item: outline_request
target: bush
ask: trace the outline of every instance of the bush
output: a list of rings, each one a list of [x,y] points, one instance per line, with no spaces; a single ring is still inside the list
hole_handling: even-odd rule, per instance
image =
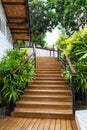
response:
[[[12,74],[12,72],[16,67],[20,65],[21,61],[25,60],[24,59],[27,55],[27,54],[26,50],[19,50],[15,49],[13,50],[7,51],[6,56],[5,55],[0,63],[0,103],[4,102],[2,101],[9,103],[7,102],[13,101],[15,103],[16,101],[19,97],[25,87],[24,84],[24,82],[30,82],[32,79],[34,72],[34,66],[32,64],[32,59],[28,60],[28,62],[22,66],[21,67],[19,71],[17,72],[15,73],[17,74]]]
[[[63,54],[61,55],[67,54],[71,60],[72,63],[76,71],[76,90],[77,92],[82,89],[82,91],[87,91],[87,26],[85,26],[85,28],[80,30],[79,32],[75,32],[71,37],[67,38],[64,37],[66,36],[62,36],[62,39],[64,40],[60,40],[61,37],[60,36],[59,40],[57,40],[56,44],[63,49],[64,49]],[[67,78],[67,74],[69,79],[69,74],[68,70],[67,72],[64,72],[64,73]],[[70,76],[71,78],[71,73]],[[68,74],[66,73],[68,72]]]

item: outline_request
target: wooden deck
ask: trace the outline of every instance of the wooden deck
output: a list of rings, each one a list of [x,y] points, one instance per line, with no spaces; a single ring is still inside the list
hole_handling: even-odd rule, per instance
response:
[[[1,119],[0,122],[0,130],[77,130],[76,124],[74,120],[70,120],[58,119],[44,119],[28,118],[22,118],[8,117],[9,118]]]

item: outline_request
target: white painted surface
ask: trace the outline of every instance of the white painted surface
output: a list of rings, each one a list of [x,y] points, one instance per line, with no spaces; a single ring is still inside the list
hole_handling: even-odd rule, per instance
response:
[[[0,28],[1,26],[0,31],[0,59],[4,56],[6,51],[10,49],[13,49],[13,42],[9,27],[7,27],[7,21],[4,10],[2,5],[1,0],[0,1],[0,22],[1,20]]]
[[[53,56],[53,51],[52,51],[45,49],[40,48],[36,48],[36,56]],[[32,54],[33,52],[33,48],[29,48],[29,54]],[[54,51],[54,57],[57,57],[57,53],[58,52]]]
[[[79,110],[75,112],[75,117],[78,129],[79,130],[87,130],[87,110]]]
[[[36,48],[36,56],[50,56],[50,51],[48,50]]]
[[[1,0],[0,1],[0,16],[5,23],[7,22],[4,10],[2,6]]]
[[[44,49],[36,48],[36,56],[53,56],[53,51],[48,50]],[[58,52],[54,51],[54,56],[57,57],[57,53]]]

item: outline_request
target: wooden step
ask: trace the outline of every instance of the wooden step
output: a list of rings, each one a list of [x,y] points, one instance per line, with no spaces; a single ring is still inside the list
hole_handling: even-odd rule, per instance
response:
[[[42,88],[42,91],[44,87],[45,90],[70,90],[70,88],[66,85],[38,85],[34,84],[36,85],[30,85],[27,87],[25,88],[28,89],[40,89],[41,90]]]
[[[56,94],[52,95],[45,95],[47,94],[43,95],[35,95],[27,94],[29,95],[25,94],[27,95],[24,94],[22,96],[21,94],[20,100],[25,101],[55,101],[62,102],[60,101],[68,102],[72,102],[72,98],[71,95],[54,95]]]
[[[52,77],[50,78],[55,77],[59,78],[63,77],[62,74],[36,74],[35,72],[35,76],[38,77]]]
[[[33,78],[36,80],[40,80],[38,81],[42,80],[40,81],[45,80],[49,80],[53,81],[51,80],[56,81],[60,81],[58,80],[63,81],[64,81],[66,80],[62,77],[53,77],[49,76],[51,77],[47,77],[41,76],[43,77],[37,76]]]
[[[17,101],[16,106],[18,108],[38,108],[39,109],[46,108],[44,109],[48,108],[46,109],[51,108],[59,110],[57,109],[64,109],[62,110],[67,109],[72,109],[72,103],[70,102],[59,102],[53,101],[55,102],[51,101],[40,101],[42,102],[38,101]]]
[[[29,94],[36,95],[34,94],[43,95],[55,95],[53,94],[58,95],[71,95],[71,91],[69,90],[48,90],[48,91],[44,89],[42,90],[36,89],[38,90],[30,89],[26,89],[24,92],[24,94]]]
[[[15,110],[12,114],[12,116],[20,117],[24,117],[33,118],[31,117],[36,118],[47,118],[54,119],[52,118],[57,119],[73,119],[74,117],[72,113],[72,110],[71,109],[69,110],[66,109],[64,110],[59,109],[61,110],[57,109],[54,110],[52,109],[47,108],[49,109],[41,108],[43,109],[35,108],[15,108]]]
[[[60,71],[64,69],[57,69],[59,68],[55,69],[56,68],[48,69],[50,68],[42,69],[44,68],[40,69],[36,69],[36,71]]]
[[[40,84],[42,85],[38,84],[40,85],[36,84],[27,84],[29,85],[25,88],[36,87],[42,87],[42,88],[46,87],[50,88],[48,87],[59,87],[57,88],[62,87],[60,88],[64,87],[66,90],[66,88],[71,89],[66,83],[66,85],[60,84],[54,84],[56,85],[52,84],[47,85],[45,84]]]
[[[36,69],[36,72],[52,72],[61,71],[62,72],[64,70],[60,69],[51,69],[47,68],[45,69]]]
[[[47,68],[51,69],[56,68],[54,69],[58,68],[56,69],[62,69],[62,67],[60,66],[49,66],[43,65],[45,66],[37,66],[36,69],[49,69]]]
[[[40,74],[38,73],[43,74],[59,74],[63,73],[59,70],[60,71],[35,71],[36,74]]]
[[[48,61],[50,62],[46,61],[46,62],[42,60],[43,61],[36,61],[36,65],[37,64],[43,65],[44,64],[49,65],[59,65],[60,67],[60,63],[54,60],[55,61]],[[42,64],[42,63],[43,63],[43,64]]]
[[[55,64],[49,63],[49,64],[42,62],[38,64],[36,62],[36,66],[37,64],[36,68],[39,66],[43,67],[48,66],[54,67],[55,66],[62,68],[63,68],[60,64],[54,63]]]
[[[61,85],[59,84],[66,85],[69,83],[66,81],[53,81],[47,80],[43,81],[39,80],[40,81],[36,80],[33,82],[30,83],[33,84],[47,84],[48,85],[53,84],[53,85],[57,84]]]

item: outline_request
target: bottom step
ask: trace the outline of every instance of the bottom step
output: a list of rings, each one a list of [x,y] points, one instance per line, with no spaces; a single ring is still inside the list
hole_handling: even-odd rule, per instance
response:
[[[60,110],[54,109],[56,110],[52,109],[43,109],[29,108],[16,108],[14,112],[13,111],[12,116],[19,117],[35,118],[41,118],[56,119],[74,119],[74,115],[72,114],[72,110]]]

